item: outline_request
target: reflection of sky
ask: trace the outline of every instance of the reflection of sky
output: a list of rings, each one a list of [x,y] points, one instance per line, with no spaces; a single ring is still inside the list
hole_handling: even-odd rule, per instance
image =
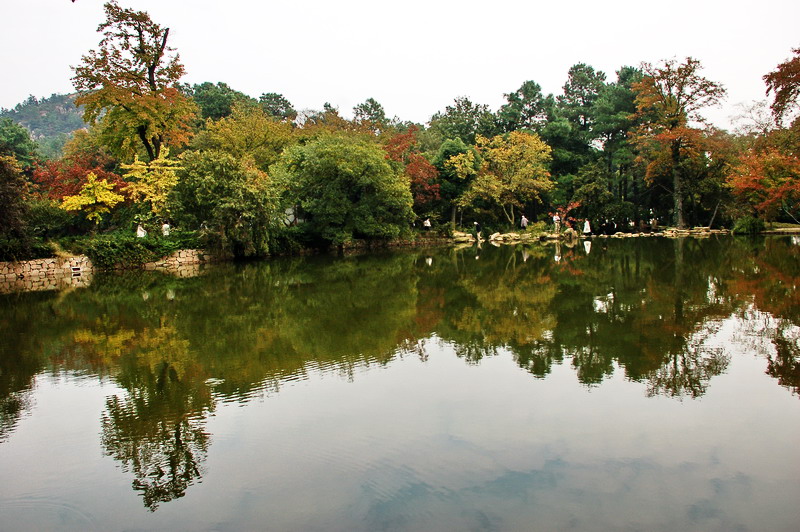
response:
[[[795,501],[800,497],[795,448],[800,431],[784,424],[800,414],[798,402],[763,374],[763,360],[739,355],[727,374],[717,377],[701,401],[645,397],[643,384],[627,381],[619,370],[599,387],[588,389],[580,386],[570,365],[557,366],[547,380],[532,379],[513,364],[507,352],[471,367],[456,359],[449,347],[427,345],[431,357],[426,364],[410,358],[358,375],[350,385],[329,376],[317,377],[240,411],[235,424],[221,414],[208,425],[218,436],[212,452],[218,458],[201,488],[238,499],[242,505],[229,523],[272,521],[278,530],[613,530],[617,529],[682,530],[790,529],[797,520]],[[245,449],[253,458],[244,464],[234,456]]]
[[[800,521],[797,444],[800,438],[800,419],[800,402],[764,373],[764,358],[753,356],[752,345],[731,337],[742,334],[740,322],[729,319],[707,343],[727,345],[732,361],[727,373],[716,377],[700,400],[645,397],[646,384],[628,381],[620,367],[598,387],[583,387],[569,363],[557,365],[546,379],[535,379],[516,365],[509,351],[471,365],[456,357],[452,346],[432,340],[427,342],[428,362],[407,354],[384,366],[359,367],[351,380],[329,368],[312,368],[304,379],[284,383],[278,391],[244,403],[221,403],[205,428],[212,434],[203,481],[150,515],[130,487],[130,476],[103,454],[96,440],[104,395],[119,392],[79,382],[56,404],[54,387],[39,397],[34,418],[39,430],[0,446],[1,452],[40,440],[25,464],[10,464],[0,452],[0,471],[26,477],[17,485],[0,481],[0,515],[18,515],[21,522],[57,529],[303,530],[791,530]],[[77,454],[68,447],[81,441],[83,452]],[[90,412],[77,419],[64,412]],[[58,433],[61,445],[44,445],[55,440]],[[47,503],[57,509],[41,513]]]

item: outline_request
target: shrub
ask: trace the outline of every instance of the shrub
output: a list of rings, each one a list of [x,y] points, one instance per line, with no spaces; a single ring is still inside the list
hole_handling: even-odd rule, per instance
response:
[[[14,261],[29,260],[41,258],[46,258],[54,256],[53,250],[46,242],[41,239],[21,239],[0,237],[0,261]]]
[[[446,223],[441,225],[436,228],[436,232],[441,236],[445,238],[452,238],[454,233],[452,225],[450,223]]]
[[[754,234],[762,232],[765,230],[765,223],[761,219],[749,216],[745,216],[736,220],[731,231],[735,234]]]
[[[529,223],[528,228],[527,226],[526,232],[530,233],[534,235],[538,235],[543,234],[547,232],[547,223],[544,221],[539,221],[537,222]]]
[[[157,260],[183,247],[182,242],[178,239],[159,237],[140,238],[133,235],[116,233],[101,236],[91,239],[82,246],[85,252],[96,266],[103,268],[107,268],[122,264],[126,267],[135,267],[145,263]]]
[[[55,202],[48,200],[37,200],[29,202],[25,218],[26,226],[29,233],[35,236],[48,238],[64,236],[75,232],[81,228],[82,222],[76,216],[59,207]]]

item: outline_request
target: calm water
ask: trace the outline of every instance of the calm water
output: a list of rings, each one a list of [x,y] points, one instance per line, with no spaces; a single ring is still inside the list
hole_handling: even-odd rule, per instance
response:
[[[211,267],[192,279],[153,273],[95,277],[90,286],[66,291],[0,295],[0,530],[292,530],[303,531],[622,530],[796,531],[800,526],[800,244],[793,238],[726,239],[595,241],[571,248],[548,246],[427,250],[345,258],[319,257]]]

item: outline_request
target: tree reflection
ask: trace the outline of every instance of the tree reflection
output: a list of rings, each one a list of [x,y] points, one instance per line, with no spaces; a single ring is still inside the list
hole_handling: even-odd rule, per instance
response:
[[[647,380],[647,395],[651,397],[657,395],[665,395],[671,397],[686,397],[697,398],[704,394],[712,377],[722,374],[727,368],[731,357],[725,353],[722,348],[711,348],[703,345],[708,336],[698,335],[699,337],[691,339],[681,352],[669,354],[667,362],[652,373]]]
[[[769,338],[772,350],[761,350],[767,361],[767,373],[796,395],[800,396],[800,288],[800,254],[794,242],[786,238],[758,238],[754,239],[738,239],[727,253],[732,260],[735,273],[725,287],[733,296],[742,301],[743,315],[752,314],[750,306],[765,318],[767,330],[759,332],[757,336]],[[755,316],[751,316],[743,323],[750,324],[757,320]]]
[[[800,276],[797,248],[784,239],[727,240],[594,240],[589,255],[583,246],[558,248],[559,261],[553,261],[553,246],[501,247],[484,246],[477,261],[475,248],[434,250],[343,258],[321,257],[278,259],[260,263],[218,265],[200,279],[178,279],[143,273],[97,277],[93,286],[67,293],[3,296],[0,324],[0,442],[7,438],[32,401],[29,391],[41,372],[67,370],[115,380],[126,393],[108,398],[102,418],[102,446],[134,478],[133,486],[150,510],[185,494],[202,476],[211,440],[204,421],[218,399],[245,401],[260,393],[278,393],[285,381],[305,378],[312,372],[335,372],[352,381],[366,366],[387,365],[404,353],[428,361],[430,339],[441,339],[467,364],[479,364],[485,358],[508,352],[519,367],[538,379],[550,374],[554,366],[569,361],[579,383],[596,387],[616,371],[623,371],[627,379],[642,383],[648,395],[696,398],[705,394],[713,378],[727,370],[730,353],[712,342],[720,324],[736,317],[745,325],[765,316],[763,328],[749,333],[761,339],[769,376],[800,396]]]
[[[547,252],[542,247],[527,249],[501,248],[489,253],[484,253],[479,261],[466,259],[474,252],[468,249],[454,252],[450,262],[451,268],[439,272],[431,281],[449,288],[441,322],[437,331],[442,338],[453,342],[456,354],[470,363],[478,363],[483,357],[496,355],[499,348],[509,348],[514,352],[534,346],[555,324],[550,305],[557,288],[547,274]]]
[[[134,473],[133,489],[141,493],[144,505],[153,512],[160,504],[183,496],[187,488],[202,477],[202,464],[206,459],[210,436],[204,431],[204,420],[186,417],[159,417],[152,414],[153,407],[140,397],[134,397],[126,401],[115,396],[108,399],[102,421],[102,444],[107,454],[122,462],[124,471]],[[150,401],[162,401],[161,396]]]
[[[155,512],[160,503],[182,497],[189,486],[201,478],[210,439],[205,430],[205,414],[214,407],[211,395],[198,368],[194,367],[193,355],[188,349],[188,342],[177,337],[176,330],[167,324],[157,328],[144,330],[137,339],[136,348],[121,360],[121,371],[116,380],[127,389],[127,397],[112,396],[106,400],[106,411],[103,415],[101,442],[106,453],[122,463],[124,471],[134,473],[133,489],[141,493],[146,507]]]
[[[52,316],[47,304],[48,298],[39,293],[0,295],[0,444],[7,440],[19,421],[33,406],[33,396],[32,392],[37,375],[45,369],[47,363],[37,331],[41,328],[40,324],[45,323]]]
[[[787,387],[792,393],[800,396],[800,334],[798,334],[798,328],[794,326],[793,331],[787,331],[785,326],[781,326],[773,340],[776,351],[774,355],[768,354],[767,359],[768,363],[767,374],[777,379],[778,383],[782,386]]]

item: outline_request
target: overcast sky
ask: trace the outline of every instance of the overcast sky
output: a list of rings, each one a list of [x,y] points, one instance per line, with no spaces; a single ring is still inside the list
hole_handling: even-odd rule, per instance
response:
[[[545,93],[560,93],[570,66],[581,61],[605,72],[611,81],[621,66],[691,56],[701,60],[705,77],[723,84],[729,92],[724,107],[704,113],[719,126],[728,127],[728,118],[736,113],[736,104],[765,98],[763,76],[791,55],[791,48],[800,47],[800,0],[672,0],[665,2],[630,0],[543,2],[516,0],[410,0],[394,2],[375,0],[118,0],[121,6],[147,11],[155,22],[170,28],[170,43],[176,48],[187,71],[184,82],[220,81],[255,98],[266,92],[282,93],[297,109],[319,109],[328,101],[349,117],[353,106],[371,97],[383,105],[388,116],[423,123],[461,95],[495,109],[504,103],[503,94],[515,91],[526,79],[539,83]],[[104,20],[101,0],[0,0],[0,49],[2,68],[0,107],[11,108],[32,94],[38,97],[73,91],[70,68],[101,40],[96,26]]]

